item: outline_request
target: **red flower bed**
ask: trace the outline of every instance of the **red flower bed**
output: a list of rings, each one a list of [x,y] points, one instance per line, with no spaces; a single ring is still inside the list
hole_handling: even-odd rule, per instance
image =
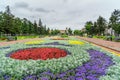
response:
[[[31,59],[36,60],[40,59],[45,60],[55,58],[57,59],[61,57],[65,57],[67,54],[68,53],[64,50],[57,48],[29,48],[31,49],[26,49],[17,51],[11,54],[10,57],[14,59],[25,60],[27,60]]]

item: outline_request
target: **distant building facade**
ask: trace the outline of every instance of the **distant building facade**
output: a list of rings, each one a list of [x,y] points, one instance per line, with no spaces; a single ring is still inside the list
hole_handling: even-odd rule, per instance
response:
[[[107,35],[113,35],[114,36],[115,35],[115,31],[111,28],[107,29],[105,31],[106,36]]]

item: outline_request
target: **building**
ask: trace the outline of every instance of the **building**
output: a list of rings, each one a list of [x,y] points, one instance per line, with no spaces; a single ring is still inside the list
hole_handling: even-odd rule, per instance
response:
[[[61,35],[62,34],[65,34],[66,32],[66,30],[60,30]]]
[[[115,31],[111,28],[107,29],[105,31],[106,36],[107,35],[115,35]]]

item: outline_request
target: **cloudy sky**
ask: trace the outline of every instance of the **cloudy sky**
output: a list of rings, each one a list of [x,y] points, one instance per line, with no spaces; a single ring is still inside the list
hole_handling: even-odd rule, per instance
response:
[[[115,9],[120,9],[120,0],[0,0],[0,11],[4,11],[6,6],[9,5],[13,14],[18,17],[22,18],[26,18],[32,21],[37,20],[37,22],[39,18],[41,18],[43,23],[47,25],[47,27],[59,29],[65,29],[65,27],[71,27],[73,29],[80,29],[84,27],[86,21],[96,21],[96,20],[100,15],[108,20],[111,14],[114,10]]]

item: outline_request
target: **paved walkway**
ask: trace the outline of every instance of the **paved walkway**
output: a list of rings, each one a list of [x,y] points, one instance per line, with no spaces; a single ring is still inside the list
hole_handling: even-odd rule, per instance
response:
[[[81,37],[77,37],[77,38],[90,42],[103,47],[116,51],[120,53],[120,42],[113,42],[100,39],[91,38]]]
[[[27,39],[14,41],[4,42],[0,42],[0,46],[6,46],[12,44],[19,43],[23,43],[28,41],[37,40],[41,40],[41,38],[36,38],[32,39]]]

